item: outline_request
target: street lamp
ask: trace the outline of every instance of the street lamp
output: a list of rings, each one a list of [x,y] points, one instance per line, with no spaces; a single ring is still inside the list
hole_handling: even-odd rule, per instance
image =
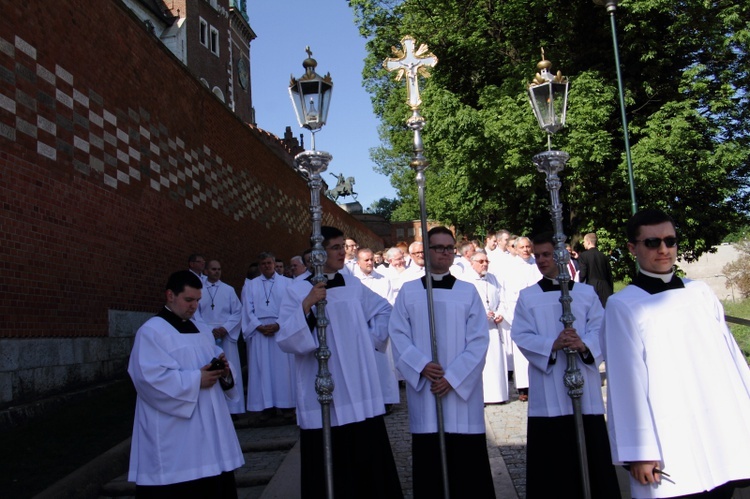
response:
[[[328,281],[322,270],[328,256],[322,245],[323,237],[321,233],[322,209],[320,202],[320,193],[322,185],[321,173],[325,171],[332,158],[329,153],[315,150],[315,133],[319,131],[326,122],[333,85],[330,74],[323,77],[314,72],[318,62],[313,59],[311,49],[306,47],[308,58],[303,61],[305,72],[299,79],[292,76],[289,88],[289,92],[300,126],[312,131],[312,149],[301,152],[294,159],[296,166],[306,176],[311,195],[310,209],[312,225],[311,241],[313,245],[311,259],[314,269],[314,274],[311,280],[313,285]],[[330,354],[326,339],[326,329],[328,322],[325,312],[326,299],[316,303],[317,317],[317,334],[319,346],[315,354],[318,364],[315,388],[321,408],[324,457],[324,468],[327,498],[333,498],[333,474],[330,407],[334,385],[328,366]]]
[[[558,193],[562,184],[557,172],[562,171],[569,157],[567,153],[551,149],[551,136],[565,126],[567,100],[569,87],[568,81],[559,70],[555,76],[550,72],[551,62],[546,60],[542,48],[542,60],[537,64],[538,72],[528,88],[531,105],[541,129],[547,133],[548,150],[533,157],[533,161],[539,171],[546,174],[546,187],[551,197],[550,211],[554,228],[555,259],[559,272],[558,279],[561,289],[560,301],[564,310],[560,320],[566,328],[571,328],[575,320],[571,310],[572,297],[569,292],[570,275],[568,271],[570,256],[565,247],[566,236],[563,232],[562,215],[562,204]],[[583,392],[584,379],[577,364],[577,354],[573,349],[565,348],[567,364],[563,382],[568,389],[568,394],[572,401],[576,430],[577,444],[581,470],[582,490],[586,499],[591,497],[584,429],[582,416],[581,399]]]
[[[615,62],[619,94],[620,106],[627,166],[631,201],[631,211],[633,215],[637,212],[637,204],[635,194],[633,168],[629,140],[629,136],[625,105],[622,77],[620,65],[615,16],[617,5],[617,0],[593,0],[594,4],[605,6],[607,11],[610,15],[610,20]]]

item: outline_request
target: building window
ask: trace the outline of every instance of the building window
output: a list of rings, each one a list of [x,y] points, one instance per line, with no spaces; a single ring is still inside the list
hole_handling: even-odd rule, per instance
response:
[[[200,42],[202,46],[208,47],[208,26],[207,22],[203,19],[199,17],[199,32]]]
[[[210,49],[213,54],[219,56],[219,33],[217,29],[211,26],[210,31]]]
[[[413,237],[415,234],[415,229],[413,228],[409,228],[407,231],[408,237]]]
[[[404,236],[404,230],[403,228],[399,228],[396,230],[396,234],[397,238],[403,238]]]

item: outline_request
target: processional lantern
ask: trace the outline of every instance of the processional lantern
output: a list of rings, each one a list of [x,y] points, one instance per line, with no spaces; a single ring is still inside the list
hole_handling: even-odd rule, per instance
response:
[[[289,92],[299,125],[313,132],[313,150],[315,149],[314,142],[314,134],[325,125],[330,105],[333,83],[329,72],[324,77],[316,73],[317,61],[313,58],[309,45],[306,49],[308,56],[303,62],[305,73],[297,79],[292,75],[289,87]]]
[[[539,71],[529,85],[528,91],[531,105],[540,127],[547,133],[548,150],[534,156],[533,161],[538,170],[546,175],[546,186],[551,198],[550,213],[554,229],[553,239],[555,243],[554,257],[558,268],[557,279],[560,285],[562,312],[560,319],[566,329],[574,326],[575,317],[572,312],[571,303],[573,299],[569,291],[569,283],[571,279],[568,269],[570,254],[565,248],[566,236],[563,231],[562,214],[562,204],[560,198],[562,183],[558,173],[563,170],[569,156],[566,152],[551,149],[551,136],[565,126],[568,91],[568,81],[559,70],[555,76],[550,73],[551,62],[546,60],[542,48],[542,59],[537,65]],[[564,348],[567,362],[563,382],[566,387],[573,406],[577,450],[580,466],[581,484],[584,499],[591,499],[591,493],[584,428],[583,424],[581,398],[583,394],[584,379],[577,362],[578,353],[570,348]]]
[[[549,134],[553,134],[560,130],[565,124],[569,84],[568,79],[559,71],[554,76],[550,71],[552,63],[544,58],[544,52],[542,48],[542,60],[536,64],[539,71],[529,85],[528,90],[531,105],[540,127]]]
[[[306,72],[298,78],[291,77],[289,92],[298,121],[301,127],[308,129],[312,134],[312,150],[301,151],[294,159],[297,168],[307,179],[310,192],[311,233],[313,274],[311,281],[313,285],[328,281],[323,271],[327,255],[322,243],[322,207],[320,201],[320,194],[323,183],[321,173],[325,172],[333,156],[327,152],[315,150],[315,133],[325,125],[329,108],[333,84],[329,73],[323,78],[315,72],[317,64],[308,45],[306,49],[308,56],[303,63]],[[330,406],[333,399],[334,382],[328,367],[328,360],[331,355],[327,342],[327,334],[326,299],[316,302],[316,328],[319,347],[315,354],[318,364],[318,371],[315,381],[315,389],[321,408],[323,451],[323,469],[327,498],[333,499],[333,459]]]

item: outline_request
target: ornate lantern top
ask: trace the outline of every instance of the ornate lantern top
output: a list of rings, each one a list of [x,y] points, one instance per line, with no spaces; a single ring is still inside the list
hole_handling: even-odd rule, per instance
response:
[[[303,62],[305,73],[297,79],[292,74],[289,88],[289,92],[295,111],[299,125],[315,133],[326,123],[333,85],[329,72],[323,78],[315,72],[317,61],[313,58],[309,45],[306,49],[308,56]]]
[[[567,101],[569,85],[568,79],[559,71],[554,76],[550,71],[552,63],[544,58],[544,49],[542,48],[542,59],[537,65],[539,71],[529,85],[528,89],[531,106],[541,128],[549,134],[554,134],[564,126],[566,118]]]

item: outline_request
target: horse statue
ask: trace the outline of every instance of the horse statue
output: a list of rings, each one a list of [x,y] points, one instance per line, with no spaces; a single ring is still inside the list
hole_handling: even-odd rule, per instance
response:
[[[337,178],[337,183],[335,187],[326,191],[325,194],[328,198],[335,202],[337,201],[339,197],[353,196],[356,201],[357,197],[357,193],[353,191],[353,186],[355,183],[354,177],[346,177],[346,179],[342,173],[337,175],[329,172],[329,174]]]

